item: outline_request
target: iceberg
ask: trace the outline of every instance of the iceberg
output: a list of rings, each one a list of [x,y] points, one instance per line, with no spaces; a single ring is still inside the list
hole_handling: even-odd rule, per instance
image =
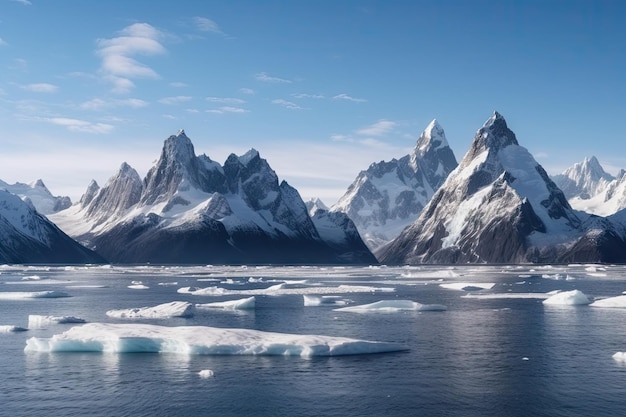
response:
[[[55,316],[33,315],[28,315],[28,327],[32,329],[43,329],[53,324],[70,324],[87,323],[84,319],[72,316]]]
[[[584,293],[579,290],[574,290],[568,291],[559,292],[555,294],[544,300],[543,299],[543,304],[550,305],[562,305],[560,306],[569,305],[587,305],[591,303],[589,299]]]
[[[403,311],[443,311],[448,310],[446,306],[439,304],[420,304],[420,303],[408,300],[383,300],[369,304],[346,307],[335,309],[333,311],[340,311],[362,313],[376,312],[389,313],[393,313]]]
[[[70,297],[70,295],[64,292],[58,291],[38,291],[36,292],[0,292],[0,299],[5,300],[15,300],[35,298],[57,298]]]
[[[214,377],[214,371],[207,369],[206,369],[198,372],[198,375],[202,378],[204,379]]]
[[[353,301],[349,299],[339,296],[331,295],[321,296],[307,295],[303,295],[304,306],[310,306],[333,305],[346,305],[352,303]]]
[[[622,362],[626,362],[626,352],[617,352],[611,357],[617,361]]]
[[[178,317],[186,318],[194,316],[195,308],[192,303],[179,301],[173,301],[175,302],[166,303],[151,307],[145,307],[114,310],[110,310],[106,312],[106,316],[117,318],[149,318],[154,319]]]
[[[227,301],[202,304],[197,304],[194,306],[198,309],[212,309],[217,308],[231,310],[251,310],[255,309],[255,297],[253,296],[247,298]]]
[[[90,323],[76,326],[62,333],[54,335],[50,338],[30,337],[26,343],[25,352],[58,352],[167,353],[191,355],[274,355],[307,357],[369,354],[408,351],[407,347],[400,344],[320,335],[304,335],[269,332],[247,329],[220,328],[204,326],[181,326],[173,327],[133,323],[120,324],[102,323]]]
[[[597,300],[589,305],[593,307],[614,308],[626,308],[626,295],[620,295],[622,296],[611,297],[603,299]]]

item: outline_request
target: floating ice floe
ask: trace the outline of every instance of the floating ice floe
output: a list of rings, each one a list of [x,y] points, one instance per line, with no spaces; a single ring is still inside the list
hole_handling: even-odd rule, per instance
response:
[[[13,325],[0,325],[0,333],[8,333],[19,332],[28,331],[28,328],[25,328]]]
[[[470,291],[487,290],[492,288],[496,284],[494,283],[467,282],[456,282],[452,283],[448,283],[438,284],[442,288],[456,290],[466,291]]]
[[[482,299],[545,299],[549,298],[553,294],[547,293],[524,293],[509,292],[505,293],[497,293],[475,294],[467,294],[463,296],[463,298]]]
[[[334,305],[346,305],[352,303],[353,301],[349,299],[345,298],[341,296],[331,295],[320,296],[308,295],[303,295],[304,306],[311,306]]]
[[[369,304],[346,307],[336,309],[333,311],[338,311],[362,313],[376,312],[389,313],[393,313],[403,311],[443,311],[448,310],[446,306],[439,304],[422,304],[409,300],[383,300]]]
[[[584,293],[579,290],[568,291],[558,292],[553,295],[549,296],[547,299],[543,300],[543,304],[550,305],[562,305],[560,306],[569,305],[587,305],[591,303],[589,299]]]
[[[148,289],[150,288],[141,281],[133,281],[132,280],[131,285],[126,286],[130,289]]]
[[[622,296],[611,297],[597,300],[589,305],[593,307],[614,308],[626,308],[626,295],[620,295]]]
[[[247,298],[227,301],[202,304],[197,304],[194,306],[198,309],[212,309],[219,308],[217,309],[236,310],[248,310],[255,309],[255,297],[253,296]]]
[[[626,352],[617,352],[611,357],[617,361],[622,362],[626,362]]]
[[[28,315],[28,327],[31,329],[41,329],[46,328],[51,325],[58,324],[76,324],[87,323],[84,319],[73,316],[55,316],[33,315]]]
[[[297,295],[312,294],[316,295],[323,294],[367,293],[388,292],[395,292],[394,288],[357,285],[341,285],[332,287],[324,286],[312,286],[308,287],[301,284],[288,284],[282,283],[263,289],[239,290],[233,290],[215,286],[203,288],[189,287],[182,287],[177,290],[178,293],[207,296],[226,295],[267,295],[271,296],[288,295]]]
[[[57,298],[70,297],[70,295],[64,292],[58,291],[39,291],[35,292],[0,292],[0,299],[5,300],[17,300],[21,299],[42,298]]]
[[[25,352],[110,352],[114,353],[131,352],[173,353],[191,355],[277,355],[310,357],[367,354],[405,351],[409,349],[401,344],[317,335],[304,335],[268,332],[249,329],[234,329],[199,326],[184,326],[174,327],[132,323],[128,324],[91,323],[80,326],[76,326],[64,332],[48,338],[30,337],[26,343]]]
[[[214,371],[207,369],[197,372],[201,379],[202,378],[204,379],[214,377]]]
[[[173,301],[175,302],[166,303],[151,307],[145,307],[114,310],[110,310],[106,312],[106,316],[117,318],[147,318],[156,319],[178,317],[184,318],[193,316],[195,312],[195,307],[192,303],[180,301]]]

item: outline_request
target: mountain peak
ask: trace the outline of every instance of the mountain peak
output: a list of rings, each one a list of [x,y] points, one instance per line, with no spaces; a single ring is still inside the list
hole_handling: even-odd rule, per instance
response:
[[[486,150],[491,150],[498,151],[505,148],[510,145],[519,145],[515,135],[508,127],[506,121],[502,115],[495,110],[493,114],[477,132],[471,147],[470,152],[475,156]]]
[[[185,136],[186,138],[186,135],[184,129],[180,128],[182,129],[179,129],[175,136],[179,137],[180,136]]]
[[[423,156],[431,149],[435,150],[447,147],[449,146],[443,129],[436,119],[433,119],[419,137],[415,149],[416,153]]]
[[[252,148],[243,155],[239,157],[239,161],[244,165],[248,165],[250,161],[251,161],[256,158],[259,158],[260,156],[259,152],[256,149]]]

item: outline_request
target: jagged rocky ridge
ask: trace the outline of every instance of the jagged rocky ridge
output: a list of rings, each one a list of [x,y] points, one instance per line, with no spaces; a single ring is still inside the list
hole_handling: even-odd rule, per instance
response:
[[[30,201],[22,201],[19,196],[4,190],[0,190],[0,263],[17,264],[68,264],[105,263],[104,259],[95,253],[79,244],[64,233],[55,225],[37,211]]]
[[[298,192],[285,181],[279,182],[276,174],[254,148],[242,156],[230,155],[222,166],[205,155],[196,156],[192,142],[182,130],[166,139],[159,159],[142,180],[134,169],[124,163],[103,188],[92,182],[78,204],[52,216],[53,221],[75,238],[115,263],[218,263],[295,264],[376,263],[375,258],[359,238],[355,239],[353,233],[354,226],[351,221],[337,222],[333,233],[319,232]]]
[[[626,262],[626,249],[623,228],[619,223],[572,209],[563,193],[525,148],[521,147],[503,117],[496,112],[475,135],[472,145],[461,162],[435,194],[414,223],[409,226],[393,241],[376,252],[379,261],[390,264],[449,263],[603,262]]]
[[[371,164],[367,170],[361,171],[346,192],[330,210],[334,213],[343,212],[353,221],[368,247],[373,250],[392,240],[409,224],[413,222],[435,192],[457,165],[457,161],[446,139],[444,131],[437,121],[433,120],[421,134],[412,152],[400,158]]]

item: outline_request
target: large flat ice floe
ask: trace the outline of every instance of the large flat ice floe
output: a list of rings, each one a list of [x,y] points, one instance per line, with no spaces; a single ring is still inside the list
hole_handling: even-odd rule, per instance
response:
[[[255,296],[246,298],[226,301],[209,303],[201,304],[196,304],[195,307],[200,310],[216,309],[233,310],[254,310],[256,305]]]
[[[589,305],[593,307],[614,308],[626,308],[626,295],[620,295],[622,296],[611,297],[597,300]]]
[[[132,352],[171,353],[191,355],[277,355],[309,357],[314,356],[331,356],[367,354],[405,351],[409,349],[401,344],[317,335],[303,335],[269,332],[247,329],[235,329],[200,326],[186,326],[172,327],[134,323],[128,324],[91,323],[80,326],[76,326],[64,332],[48,338],[33,337],[27,340],[25,352],[104,352],[121,353]]]
[[[55,316],[33,315],[29,315],[28,320],[28,329],[44,329],[51,325],[58,324],[70,324],[87,323],[84,319],[78,317],[72,316]]]
[[[383,300],[374,303],[340,308],[333,310],[337,311],[363,313],[377,312],[386,313],[392,313],[404,311],[446,311],[446,306],[439,304],[422,304],[409,300]]]
[[[19,300],[23,299],[46,298],[57,298],[70,297],[70,295],[64,292],[58,291],[38,291],[34,292],[0,292],[0,299],[5,300]]]
[[[153,319],[179,317],[192,317],[195,312],[195,307],[192,303],[181,301],[175,301],[151,307],[146,307],[112,310],[107,311],[106,315],[110,317],[130,319],[137,318],[148,318]]]

